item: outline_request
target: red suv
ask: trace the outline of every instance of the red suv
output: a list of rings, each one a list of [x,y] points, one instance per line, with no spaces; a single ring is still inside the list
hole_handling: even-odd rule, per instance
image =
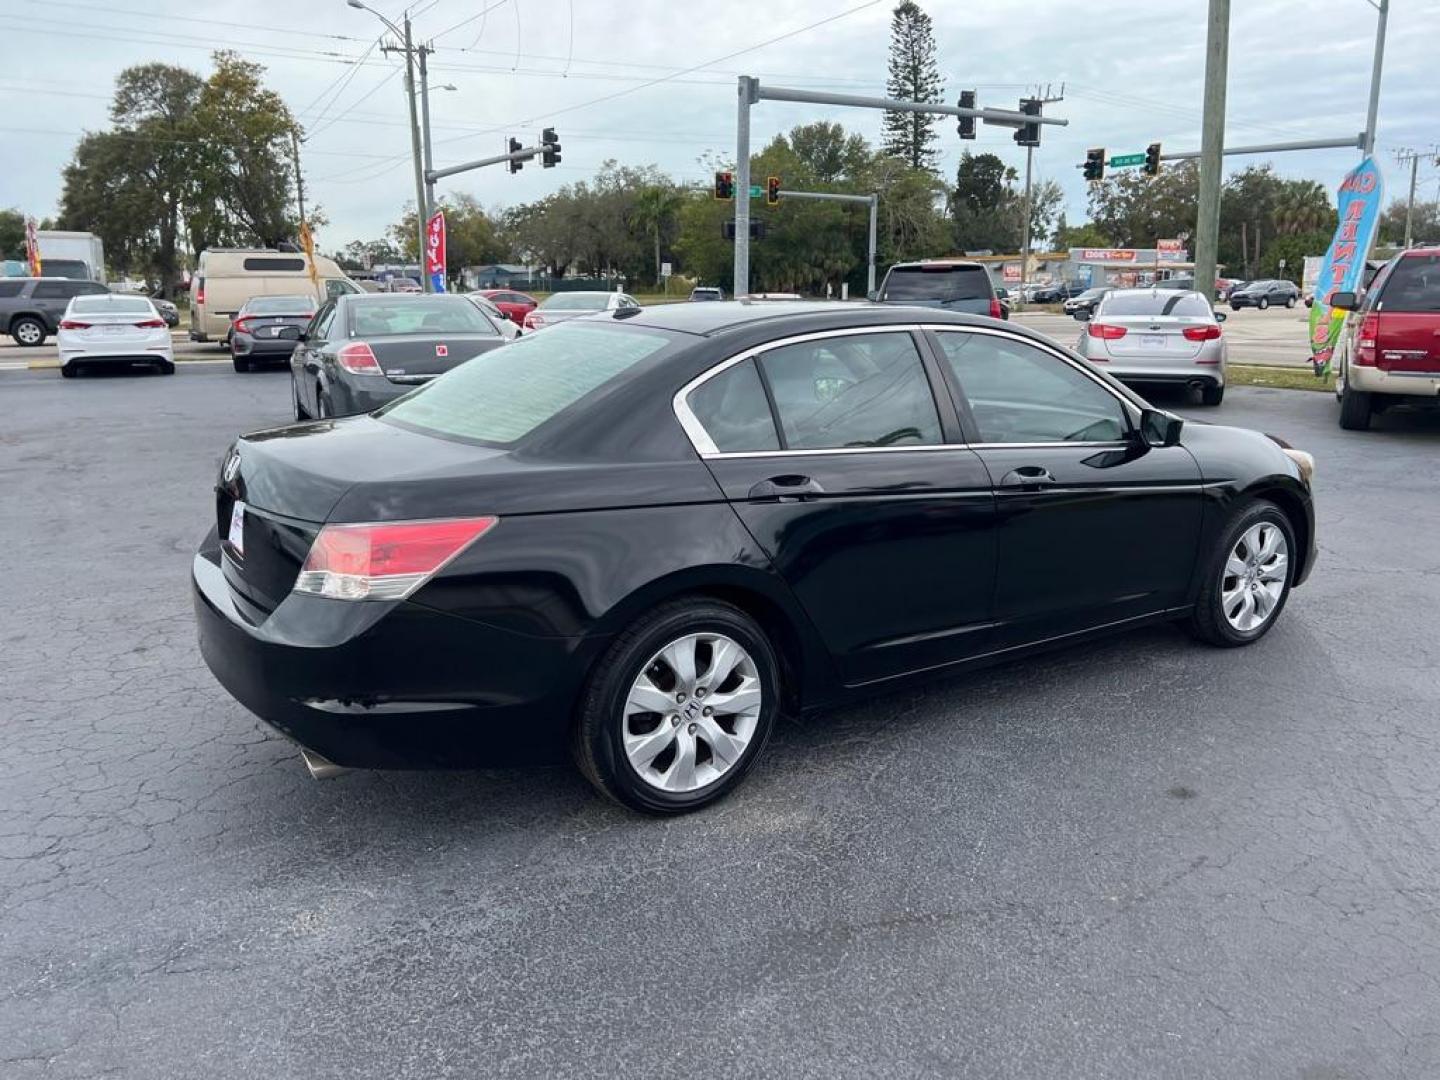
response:
[[[538,301],[527,294],[513,290],[499,289],[478,290],[478,295],[486,297],[510,320],[523,327],[526,314],[538,305]]]
[[[1440,398],[1440,246],[1408,249],[1388,262],[1361,296],[1343,291],[1331,297],[1332,307],[1354,311],[1339,345],[1336,392],[1340,405],[1340,427],[1351,430],[1368,429],[1372,415],[1400,402],[1437,402]]]

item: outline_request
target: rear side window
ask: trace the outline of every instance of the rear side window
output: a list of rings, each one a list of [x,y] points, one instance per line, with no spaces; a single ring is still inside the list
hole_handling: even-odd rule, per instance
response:
[[[266,256],[264,257],[246,257],[242,263],[242,268],[248,272],[303,272],[306,268],[306,263],[303,258],[295,257],[286,257]]]
[[[889,301],[922,300],[943,302],[980,299],[989,300],[993,294],[991,281],[987,270],[977,266],[949,266],[941,264],[932,266],[893,267],[884,281],[882,299]]]
[[[0,281],[0,298],[11,298],[19,296],[22,290],[23,282],[19,281]]]
[[[81,290],[76,283],[60,281],[42,281],[37,283],[32,295],[36,299],[54,299],[63,298],[67,299],[79,294]]]
[[[691,392],[685,402],[720,452],[760,452],[778,450],[780,446],[772,414],[753,359],[748,359],[711,378]]]
[[[660,334],[599,324],[563,323],[471,359],[418,390],[390,404],[374,415],[426,432],[499,445],[511,445],[565,409],[601,389],[671,343]]]
[[[916,346],[908,333],[879,333],[820,339],[772,349],[761,356],[760,366],[772,395],[784,449],[830,449],[938,444],[941,440],[938,412]]]
[[[1379,311],[1431,313],[1440,312],[1440,254],[1434,255],[1404,257],[1394,266],[1383,285],[1377,305]]]

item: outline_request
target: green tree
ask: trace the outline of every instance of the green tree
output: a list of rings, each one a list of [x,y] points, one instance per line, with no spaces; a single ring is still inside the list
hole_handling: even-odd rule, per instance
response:
[[[1308,180],[1283,181],[1283,186],[1277,194],[1272,209],[1272,223],[1276,232],[1281,235],[1292,235],[1322,231],[1328,226],[1333,229],[1335,222],[1335,210],[1331,205],[1327,192],[1320,183]]]
[[[472,195],[461,193],[439,199],[440,209],[444,210],[446,230],[446,278],[456,279],[466,267],[507,261],[511,256],[511,251],[497,224]],[[362,245],[357,253],[362,256],[368,252],[374,261],[391,262],[408,261],[418,261],[416,213],[413,204],[408,204],[401,220],[390,227],[390,234],[400,245],[400,251],[383,241]],[[391,253],[396,258],[376,258]]]
[[[631,225],[653,238],[654,268],[654,280],[657,285],[661,282],[662,255],[662,240],[673,232],[676,216],[685,200],[684,193],[668,184],[653,184],[642,189],[635,195],[630,212]]]
[[[1413,208],[1412,225],[1412,243],[1440,243],[1440,201],[1429,201],[1417,200]],[[1378,233],[1378,241],[1389,246],[1399,246],[1404,242],[1407,206],[1406,199],[1397,199],[1388,206],[1381,217]]]
[[[789,134],[788,141],[796,156],[813,179],[822,184],[831,184],[858,177],[869,162],[871,151],[862,135],[848,134],[839,123],[821,121],[795,127]]]
[[[1071,248],[1108,248],[1114,246],[1113,241],[1093,223],[1088,221],[1076,226],[1067,226],[1062,220],[1056,230],[1052,245],[1057,250],[1067,250]]]
[[[1167,168],[1156,177],[1148,177],[1137,170],[1113,173],[1104,180],[1091,186],[1089,194],[1089,215],[1092,223],[1100,232],[1111,237],[1116,245],[1127,247],[1151,247],[1157,239],[1178,237],[1181,233],[1194,233],[1198,201],[1198,165],[1194,162],[1185,162]]]
[[[887,95],[894,99],[938,104],[944,91],[936,59],[936,49],[931,18],[912,0],[900,0],[892,14],[887,86]],[[883,148],[885,152],[904,161],[914,168],[934,168],[939,156],[936,148],[936,116],[919,113],[886,111],[883,124]]]
[[[24,259],[25,217],[18,209],[0,209],[0,259]]]
[[[1017,172],[994,154],[986,153],[976,155],[965,150],[957,167],[956,184],[950,199],[954,247],[961,251],[982,251],[1009,252],[1018,251],[1020,246],[1020,224],[1023,213],[1016,188]]]

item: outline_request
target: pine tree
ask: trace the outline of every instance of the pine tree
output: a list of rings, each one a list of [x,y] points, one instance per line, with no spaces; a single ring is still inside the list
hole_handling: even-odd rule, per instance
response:
[[[943,82],[939,73],[931,19],[913,0],[901,0],[894,9],[892,16],[887,93],[890,98],[938,104],[941,100]],[[939,152],[934,148],[936,116],[918,113],[890,111],[884,115],[883,148],[886,153],[901,159],[916,168],[935,169]]]

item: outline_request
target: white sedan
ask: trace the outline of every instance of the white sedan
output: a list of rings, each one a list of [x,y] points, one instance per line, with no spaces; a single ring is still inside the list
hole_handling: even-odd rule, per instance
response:
[[[129,365],[143,363],[155,366],[165,375],[175,371],[173,345],[169,328],[159,312],[148,298],[111,294],[77,296],[71,300],[59,324],[57,342],[62,376],[73,378],[84,365],[100,364]]]

